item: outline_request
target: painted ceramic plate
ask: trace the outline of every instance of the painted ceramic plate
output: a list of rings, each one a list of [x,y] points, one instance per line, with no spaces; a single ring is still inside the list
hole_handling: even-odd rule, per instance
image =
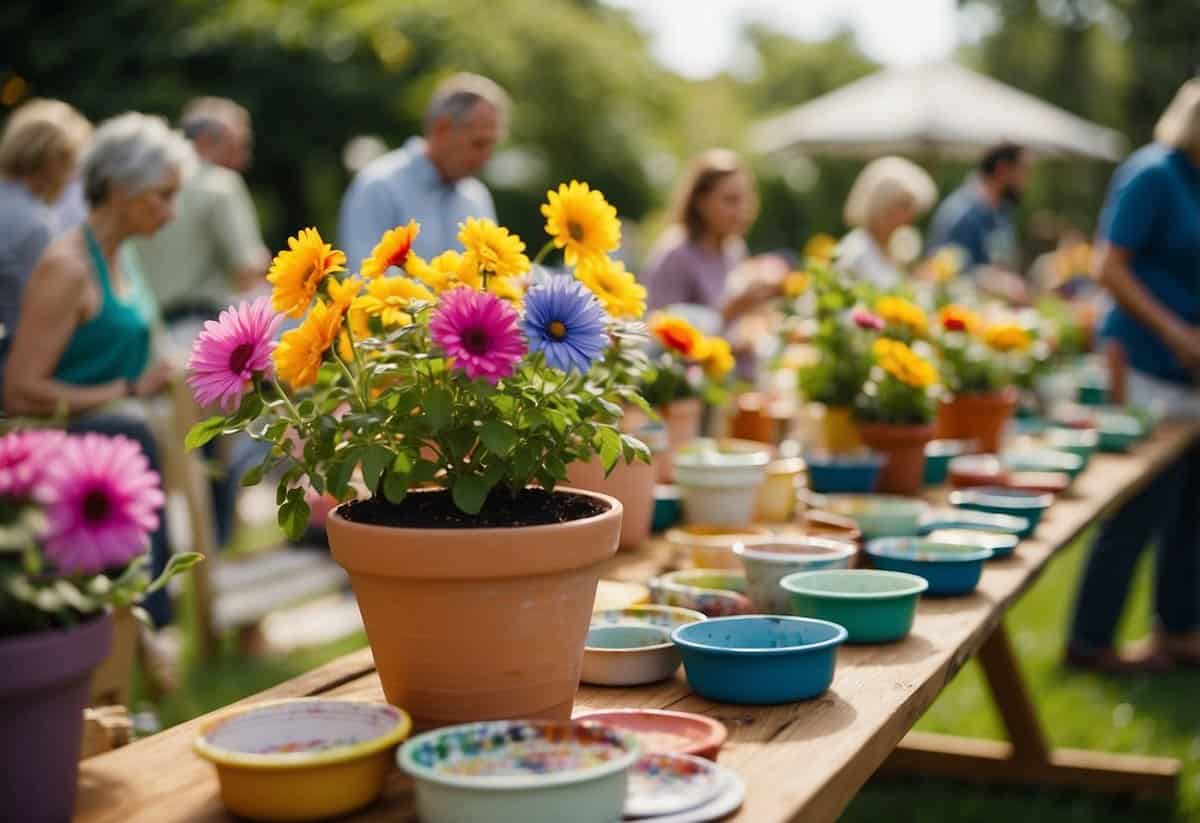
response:
[[[716,764],[711,761],[694,756],[677,754],[650,754],[642,757],[629,771],[627,795],[624,810],[625,817],[654,817],[681,812],[698,807],[716,798],[721,792],[724,782]]]
[[[644,709],[618,709],[590,713],[579,716],[577,720],[593,721],[633,734],[638,740],[644,752],[651,754],[665,753],[690,754],[714,760],[728,733],[723,723],[703,715],[666,710]]]
[[[722,788],[717,796],[703,805],[674,814],[669,814],[650,818],[646,823],[706,823],[723,819],[740,807],[744,800],[746,789],[744,780],[734,771],[725,767],[717,766],[722,779]]]

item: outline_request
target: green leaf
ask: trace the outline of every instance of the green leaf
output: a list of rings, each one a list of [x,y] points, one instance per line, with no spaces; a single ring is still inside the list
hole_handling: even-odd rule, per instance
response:
[[[362,470],[364,481],[373,495],[378,486],[380,479],[389,464],[393,462],[392,452],[384,446],[376,444],[367,447],[362,456]]]
[[[622,440],[620,434],[614,428],[602,427],[597,430],[595,439],[599,448],[602,467],[606,475],[611,472],[621,455],[622,449]]]
[[[652,455],[649,448],[639,439],[627,434],[621,434],[620,439],[624,449],[626,462],[631,462],[634,457],[648,464],[652,462]]]
[[[545,413],[551,424],[557,433],[561,435],[565,433],[569,423],[567,415],[556,409],[546,409]]]
[[[279,508],[278,517],[278,522],[289,538],[296,540],[303,536],[308,524],[310,514],[310,510],[302,491],[293,488],[289,494],[283,505]]]
[[[449,392],[441,388],[436,388],[425,394],[421,401],[421,405],[431,430],[436,432],[446,427],[450,420],[452,400]]]
[[[249,422],[258,418],[263,411],[264,405],[262,398],[256,391],[245,396],[236,414],[236,418],[242,421]]]
[[[477,514],[481,509],[492,487],[485,478],[475,475],[468,474],[461,476],[456,480],[452,489],[452,497],[455,504],[459,509],[469,514]]]
[[[484,423],[479,432],[479,437],[488,450],[497,455],[504,456],[510,452],[517,442],[516,432],[507,424],[499,420],[491,419]]]
[[[411,483],[415,485],[433,480],[441,467],[436,463],[428,460],[420,459],[413,468],[411,474]]]
[[[201,447],[220,435],[226,426],[226,418],[221,416],[214,416],[195,424],[188,433],[185,440],[185,446],[190,451]]]
[[[391,471],[398,473],[406,474],[412,469],[412,461],[408,454],[404,452],[397,452],[391,466]]]
[[[384,497],[393,504],[399,504],[407,495],[410,485],[410,478],[407,472],[393,470],[388,471],[384,478],[383,487]]]
[[[160,575],[148,585],[143,594],[148,594],[161,588],[167,584],[172,577],[187,571],[205,560],[204,556],[196,552],[187,552],[173,555]]]
[[[244,487],[248,487],[256,485],[262,481],[265,472],[266,464],[260,464],[249,469],[242,477],[239,484]]]
[[[327,467],[325,475],[328,492],[338,499],[342,499],[347,490],[353,471],[357,464],[361,450],[357,448],[347,450]]]

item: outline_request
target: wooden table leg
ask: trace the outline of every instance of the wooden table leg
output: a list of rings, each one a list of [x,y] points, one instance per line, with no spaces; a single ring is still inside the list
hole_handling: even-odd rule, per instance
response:
[[[1176,797],[1181,763],[1173,758],[1121,755],[1069,749],[1051,749],[1048,745],[1003,623],[999,624],[980,649],[979,658],[987,682],[1011,742],[995,741],[910,731],[881,768],[879,773],[934,776],[978,782],[1084,789],[1111,794],[1130,794],[1171,798]]]

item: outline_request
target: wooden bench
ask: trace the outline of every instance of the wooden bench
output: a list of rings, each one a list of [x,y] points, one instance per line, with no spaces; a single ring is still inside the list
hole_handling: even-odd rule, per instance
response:
[[[763,707],[716,704],[692,694],[682,674],[662,683],[638,688],[580,688],[575,712],[618,707],[672,708],[711,715],[726,724],[731,734],[719,760],[741,773],[749,786],[745,803],[735,819],[749,821],[833,821],[877,769],[1094,789],[1110,792],[1170,796],[1176,792],[1180,765],[1174,759],[1052,750],[1046,742],[1002,623],[1005,612],[1032,586],[1050,559],[1105,513],[1128,498],[1197,439],[1200,427],[1167,424],[1129,455],[1097,455],[1071,493],[1047,512],[1036,539],[1025,541],[1012,557],[988,563],[978,591],[967,597],[921,599],[913,633],[901,644],[841,648],[834,683],[826,694],[809,702]],[[220,803],[214,770],[189,752],[203,717],[82,763],[77,823],[115,823],[230,820]],[[1005,744],[910,733],[913,726],[968,658],[978,654],[1012,742]],[[369,651],[364,649],[240,702],[246,704],[274,698],[319,695],[384,699]],[[639,551],[618,554],[604,569],[605,578],[641,580],[670,566],[674,559],[664,542],[655,540]],[[379,803],[346,818],[354,823],[414,820],[411,783],[395,770]],[[945,490],[935,490],[929,497],[942,501]]]

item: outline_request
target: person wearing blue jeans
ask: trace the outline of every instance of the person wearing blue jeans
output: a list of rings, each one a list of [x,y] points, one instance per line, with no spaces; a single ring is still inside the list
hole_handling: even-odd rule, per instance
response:
[[[1096,273],[1116,302],[1104,323],[1101,335],[1120,344],[1129,362],[1128,398],[1137,405],[1161,404],[1172,417],[1200,419],[1200,80],[1185,83],[1157,125],[1154,142],[1131,155],[1115,173],[1100,222]],[[1105,671],[1152,670],[1177,665],[1200,665],[1200,444],[1195,444],[1103,523],[1088,558],[1072,620],[1067,662],[1075,666]],[[1138,558],[1149,543],[1156,540],[1158,549],[1155,595],[1156,628],[1152,636],[1123,652],[1114,649],[1114,636]]]

